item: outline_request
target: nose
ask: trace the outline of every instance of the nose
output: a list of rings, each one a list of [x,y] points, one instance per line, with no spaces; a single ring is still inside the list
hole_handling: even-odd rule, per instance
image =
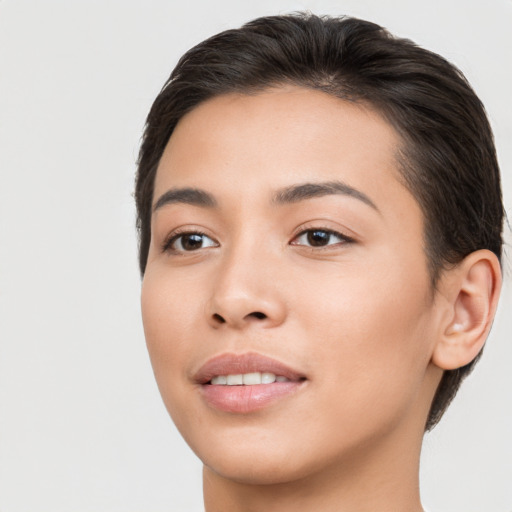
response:
[[[286,316],[286,305],[283,297],[284,291],[275,275],[276,262],[272,264],[256,254],[249,254],[243,255],[239,252],[222,262],[213,285],[212,294],[208,306],[207,314],[210,325],[215,328],[227,328],[244,329],[250,326],[266,328],[275,327],[283,323]]]

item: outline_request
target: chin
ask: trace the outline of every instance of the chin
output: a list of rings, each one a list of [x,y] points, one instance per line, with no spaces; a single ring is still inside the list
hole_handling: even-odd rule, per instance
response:
[[[311,458],[312,453],[296,448],[304,442],[289,434],[285,435],[276,429],[270,431],[264,428],[258,428],[254,426],[247,428],[239,428],[211,429],[205,432],[204,427],[197,430],[188,428],[180,430],[186,441],[205,467],[214,473],[226,479],[246,484],[261,485],[279,484],[297,480],[306,477],[313,466],[317,466]]]
[[[350,466],[349,461],[354,460],[354,456],[368,443],[362,440],[355,440],[356,446],[348,445],[343,446],[343,441],[334,447],[315,432],[308,435],[304,432],[300,433],[300,429],[291,432],[287,429],[258,429],[254,428],[224,429],[196,432],[182,432],[189,445],[208,470],[224,479],[248,485],[273,485],[288,484],[313,478],[323,472]],[[351,437],[340,435],[343,440]]]
[[[258,457],[249,458],[237,456],[236,454],[230,455],[223,454],[218,456],[212,455],[200,458],[206,468],[223,478],[232,481],[242,484],[253,485],[276,485],[288,483],[300,480],[307,477],[313,472],[311,467],[303,462],[295,460],[293,457],[288,456],[284,461],[282,457],[277,458],[271,455],[266,456],[262,454]]]

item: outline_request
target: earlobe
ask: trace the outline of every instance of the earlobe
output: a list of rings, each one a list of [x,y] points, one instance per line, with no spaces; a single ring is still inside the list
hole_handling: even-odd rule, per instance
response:
[[[470,254],[455,268],[448,272],[447,283],[448,311],[445,322],[441,327],[440,335],[432,356],[432,362],[437,366],[445,370],[450,370],[462,367],[469,363],[478,355],[484,344],[490,330],[497,306],[502,281],[499,261],[495,254],[487,250],[480,250]]]

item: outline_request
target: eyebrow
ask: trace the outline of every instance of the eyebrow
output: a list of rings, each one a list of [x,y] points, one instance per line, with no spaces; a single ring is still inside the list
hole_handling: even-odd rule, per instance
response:
[[[202,207],[212,208],[217,206],[217,202],[212,195],[200,189],[192,188],[182,188],[178,189],[170,189],[160,196],[153,207],[153,212],[154,212],[166,205],[179,203],[192,205]]]
[[[272,202],[281,205],[299,202],[328,195],[345,195],[359,200],[379,212],[379,210],[375,203],[364,193],[345,183],[340,181],[329,181],[331,182],[313,183],[306,183],[290,186],[277,191],[273,197]],[[166,205],[180,203],[209,208],[215,208],[218,204],[214,196],[206,191],[200,189],[186,187],[188,188],[170,189],[160,196],[153,207],[154,212]]]
[[[331,195],[345,195],[359,200],[379,212],[379,210],[375,203],[364,193],[341,181],[329,181],[331,182],[313,183],[306,183],[287,187],[277,192],[272,201],[278,204],[285,204],[298,202],[309,199]]]

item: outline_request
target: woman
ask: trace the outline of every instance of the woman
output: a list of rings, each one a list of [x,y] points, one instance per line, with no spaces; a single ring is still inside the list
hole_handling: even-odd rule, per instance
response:
[[[457,69],[438,56],[392,36],[377,25],[356,19],[296,15],[262,18],[201,43],[182,58],[151,109],[141,149],[136,188],[140,242],[140,266],[143,277],[142,310],[147,343],[158,385],[168,410],[182,435],[204,464],[205,511],[313,510],[324,511],[422,511],[417,480],[422,434],[436,424],[479,355],[491,326],[501,286],[500,256],[503,215],[499,175],[491,132],[481,103]]]

